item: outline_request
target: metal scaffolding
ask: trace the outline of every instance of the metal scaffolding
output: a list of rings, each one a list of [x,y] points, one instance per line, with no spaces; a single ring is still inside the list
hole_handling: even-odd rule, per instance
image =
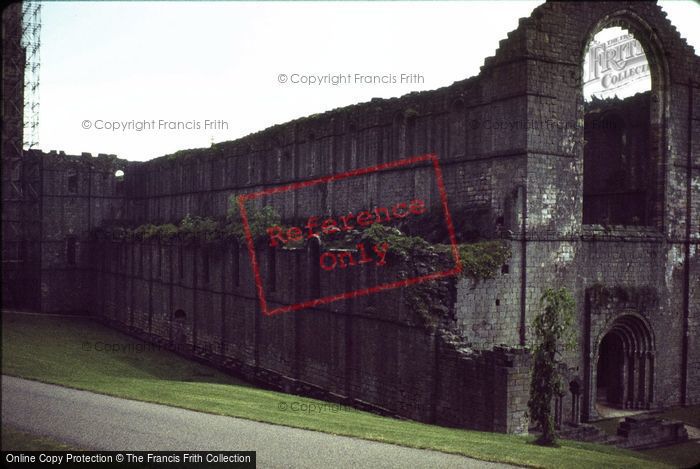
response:
[[[37,1],[27,1],[22,4],[22,46],[25,50],[24,87],[24,137],[23,145],[24,149],[30,149],[36,147],[39,142],[39,86],[40,82],[41,10],[41,3]]]
[[[41,9],[40,2],[12,3],[2,11],[2,91],[3,95],[1,140],[2,160],[2,307],[29,308],[37,301],[35,292],[38,287],[39,270],[40,230],[38,161],[36,157],[28,161],[25,151],[39,145],[39,92]],[[33,291],[28,285],[35,286]]]

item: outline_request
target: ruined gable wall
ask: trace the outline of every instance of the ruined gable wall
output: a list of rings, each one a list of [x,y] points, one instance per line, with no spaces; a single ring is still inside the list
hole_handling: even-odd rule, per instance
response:
[[[528,269],[525,281],[527,324],[538,310],[538,302],[544,288],[551,285],[564,285],[574,292],[579,314],[580,348],[569,359],[572,367],[587,384],[590,398],[594,386],[596,337],[591,334],[597,327],[604,328],[613,318],[586,311],[586,292],[598,283],[609,288],[622,286],[636,292],[650,287],[659,297],[658,306],[637,308],[636,312],[648,318],[656,335],[657,363],[655,405],[679,404],[683,399],[683,387],[687,389],[686,402],[696,402],[700,395],[687,384],[698,381],[698,367],[683,365],[683,336],[697,329],[700,305],[697,301],[697,244],[700,237],[697,221],[698,177],[698,108],[697,100],[700,60],[665,17],[665,13],[653,3],[616,2],[548,3],[537,8],[527,23],[521,58],[528,61],[528,117],[535,120],[549,116],[573,125],[549,126],[528,133],[526,255]],[[583,155],[583,101],[581,85],[581,65],[586,44],[599,28],[617,25],[628,28],[645,47],[653,76],[649,170],[657,172],[652,228],[617,229],[582,225]],[[687,352],[688,364],[697,363],[700,352],[696,339],[690,338]],[[681,376],[687,372],[688,380],[685,385]]]

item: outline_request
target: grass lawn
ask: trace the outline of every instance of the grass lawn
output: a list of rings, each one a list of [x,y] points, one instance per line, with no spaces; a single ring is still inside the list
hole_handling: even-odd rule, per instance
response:
[[[36,435],[20,431],[8,426],[3,425],[0,436],[2,450],[7,451],[68,451],[77,449],[70,446],[65,445],[50,438]]]
[[[700,441],[695,440],[675,445],[641,451],[645,456],[671,464],[675,466],[684,468],[697,467],[700,463]]]
[[[2,373],[120,397],[163,404],[205,412],[236,417],[419,448],[426,448],[486,460],[538,467],[630,467],[664,467],[658,462],[654,462],[637,453],[604,446],[564,441],[561,448],[544,448],[531,444],[533,438],[446,428],[413,422],[393,419],[345,408],[335,412],[326,407],[324,412],[290,412],[293,404],[329,405],[321,401],[259,389],[211,368],[185,359],[165,350],[159,350],[87,319],[37,316],[3,313],[2,352]],[[132,345],[131,351],[100,351],[106,344]],[[135,346],[143,350],[137,353]]]

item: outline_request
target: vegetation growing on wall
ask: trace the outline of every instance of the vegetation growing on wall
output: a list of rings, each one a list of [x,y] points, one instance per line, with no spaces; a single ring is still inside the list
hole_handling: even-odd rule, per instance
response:
[[[411,278],[449,269],[455,265],[451,245],[441,244],[432,244],[417,236],[408,236],[395,228],[375,223],[363,233],[363,238],[375,244],[385,242],[389,245],[388,258],[398,260],[404,267],[400,274],[404,278]],[[437,279],[407,287],[405,291],[405,299],[407,306],[421,317],[425,326],[433,329],[439,326],[442,320],[449,320],[450,306],[452,302],[452,286],[448,279]],[[494,277],[501,267],[511,256],[510,245],[501,240],[491,240],[458,245],[462,270],[459,276],[477,281]]]
[[[534,357],[528,406],[531,419],[537,423],[543,434],[535,441],[540,445],[551,446],[556,444],[556,435],[552,410],[552,401],[555,396],[563,394],[563,386],[557,370],[561,362],[560,353],[561,349],[572,350],[575,346],[575,332],[572,327],[574,315],[575,302],[570,292],[564,288],[557,290],[549,288],[543,294],[540,302],[542,310],[535,317],[533,322],[534,344]]]
[[[451,244],[431,243],[420,236],[409,236],[394,227],[376,223],[362,231],[354,230],[323,238],[323,249],[354,249],[358,242],[365,242],[376,245],[383,243],[388,243],[387,263],[400,266],[399,274],[400,278],[413,278],[453,268],[455,264]],[[157,240],[166,241],[178,239],[182,241],[212,243],[234,239],[245,244],[246,238],[238,205],[232,195],[226,217],[219,219],[186,215],[178,224],[144,224],[134,228],[117,226],[102,229],[97,235],[122,240]],[[491,240],[458,245],[461,268],[460,276],[477,281],[494,277],[501,267],[511,256],[509,243],[500,240]],[[414,285],[406,288],[405,297],[408,306],[422,318],[426,326],[435,328],[449,315],[453,287],[449,279],[439,279]],[[246,209],[250,232],[256,242],[267,238],[267,228],[273,226],[283,226],[281,218],[274,208],[266,206],[260,209],[250,207]],[[298,244],[291,243],[289,247],[302,247],[303,243]]]
[[[437,267],[443,270],[454,266],[454,260],[451,245],[445,244],[432,244],[420,237],[406,235],[397,229],[379,224],[374,224],[363,232],[363,238],[375,244],[386,242],[389,246],[388,255],[403,261],[433,258]],[[493,278],[500,268],[510,257],[511,253],[509,244],[501,240],[490,240],[458,245],[460,262],[462,267],[461,276],[478,280]],[[436,271],[432,267],[431,272]]]
[[[231,196],[226,217],[218,218],[193,216],[188,214],[176,224],[171,223],[159,224],[145,224],[133,227],[115,225],[98,229],[95,234],[101,237],[105,236],[117,240],[158,240],[167,241],[177,239],[187,241],[214,242],[235,239],[245,243],[246,238],[241,216],[234,196]],[[253,238],[257,241],[266,236],[266,228],[275,225],[281,225],[281,217],[273,207],[266,206],[261,209],[248,208],[247,213],[250,231]]]
[[[249,229],[254,240],[258,240],[266,236],[266,229],[272,226],[282,226],[281,216],[272,206],[265,206],[260,209],[246,208]],[[237,237],[239,240],[244,241],[246,237],[238,204],[235,197],[231,196],[229,199],[229,205],[226,218],[226,231]]]

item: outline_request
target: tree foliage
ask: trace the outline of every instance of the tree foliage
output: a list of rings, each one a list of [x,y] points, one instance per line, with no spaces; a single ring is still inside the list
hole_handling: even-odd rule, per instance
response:
[[[556,444],[556,434],[552,412],[552,401],[554,397],[563,393],[563,385],[557,371],[561,358],[560,349],[571,350],[575,347],[575,332],[572,327],[575,307],[575,302],[568,290],[562,288],[557,290],[550,288],[543,293],[540,301],[541,311],[533,320],[533,331],[535,340],[530,395],[528,403],[530,417],[538,424],[542,431],[541,437],[537,440],[537,444],[550,446]]]

